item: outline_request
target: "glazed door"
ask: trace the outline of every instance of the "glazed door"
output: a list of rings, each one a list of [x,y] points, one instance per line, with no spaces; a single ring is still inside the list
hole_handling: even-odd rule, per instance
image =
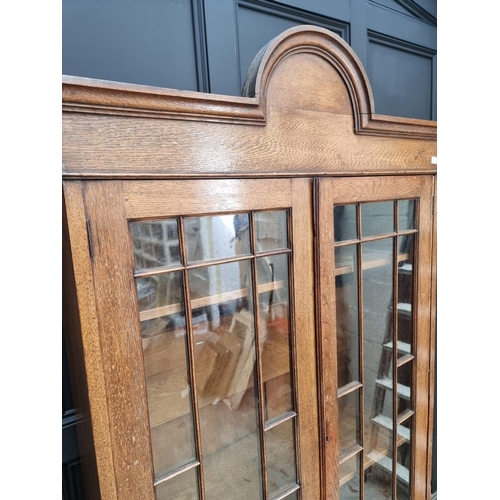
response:
[[[117,490],[117,499],[202,500],[319,499],[318,424],[313,284],[312,185],[310,180],[245,180],[125,181],[91,181],[83,183],[83,195],[93,255],[92,261],[108,406],[110,457],[99,458],[108,464],[100,469],[101,494]]]
[[[319,296],[322,356],[322,380],[324,395],[324,425],[326,497],[340,500],[424,499],[430,492],[429,460],[429,375],[432,361],[431,280],[433,179],[427,176],[389,177],[322,179],[317,184],[319,241],[320,289]]]

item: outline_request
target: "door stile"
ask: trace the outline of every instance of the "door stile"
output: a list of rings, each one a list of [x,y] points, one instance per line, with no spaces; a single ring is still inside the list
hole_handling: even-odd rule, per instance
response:
[[[317,360],[321,359],[317,353],[317,340],[315,324],[315,299],[314,260],[313,243],[314,239],[313,228],[313,187],[311,179],[293,179],[291,191],[292,203],[292,231],[293,253],[291,278],[292,298],[295,314],[292,318],[295,332],[293,348],[295,381],[298,415],[297,436],[300,453],[298,457],[299,478],[301,482],[301,500],[315,500],[321,498],[320,475],[320,456],[318,452],[320,445],[318,402],[319,394],[317,372]]]
[[[151,461],[151,445],[148,410],[146,404],[146,388],[139,323],[135,298],[136,294],[133,278],[133,253],[125,211],[122,183],[118,181],[85,182],[84,193],[86,211],[92,227],[94,244],[93,274],[96,291],[96,303],[107,392],[106,396],[109,411],[111,448],[113,452],[114,472],[119,499],[139,498],[147,500],[156,498],[153,488],[153,471]],[[120,314],[111,314],[111,311],[120,311]]]
[[[432,341],[433,333],[433,325],[431,319],[433,315],[433,288],[434,284],[433,275],[433,229],[432,216],[434,199],[433,198],[433,177],[425,176],[425,183],[420,192],[419,213],[419,227],[417,273],[417,314],[416,319],[418,326],[416,333],[415,343],[418,354],[415,378],[415,431],[414,448],[415,458],[413,466],[414,480],[414,489],[413,498],[425,498],[430,484],[430,474],[427,455],[430,448],[432,435],[428,435],[428,427],[431,416],[432,403],[430,399],[432,392],[430,381],[433,377],[434,369],[431,351],[433,351]],[[418,477],[416,471],[421,471]]]
[[[70,352],[77,347],[83,351],[82,361],[74,360],[73,366],[82,365],[78,373],[73,374],[72,385],[84,380],[87,386],[72,391],[77,398],[82,394],[87,394],[91,431],[90,435],[78,435],[80,450],[83,455],[87,440],[93,439],[93,445],[98,472],[86,471],[85,455],[82,462],[84,469],[86,491],[98,489],[103,500],[116,500],[116,482],[114,474],[113,457],[106,392],[105,374],[103,364],[92,269],[81,181],[64,181],[63,188],[65,211],[65,220],[63,224],[63,300],[73,297],[71,304],[66,304],[63,308],[63,321],[65,337],[71,336],[71,341],[67,341]],[[87,402],[76,401],[79,411],[86,411]],[[69,277],[74,275],[75,279],[70,281]],[[67,267],[73,268],[71,273]],[[94,484],[94,478],[99,484]],[[89,392],[88,387],[93,387]]]
[[[335,285],[334,277],[333,216],[333,187],[331,182],[325,182],[320,179],[315,179],[315,206],[316,260],[318,280],[316,286],[316,296],[319,332],[318,350],[319,362],[320,407],[322,412],[321,419],[321,448],[323,455],[323,480],[324,498],[335,500],[340,498],[338,477],[339,473],[339,464],[337,378],[336,314],[334,297]]]
[[[431,330],[429,350],[429,364],[435,369],[429,370],[429,379],[428,383],[429,397],[428,403],[429,407],[428,427],[428,431],[427,472],[427,498],[431,498],[432,456],[433,450],[434,422],[435,383],[436,375],[435,371],[436,361],[436,330],[437,326],[436,309],[436,301],[437,285],[436,281],[437,271],[437,192],[437,179],[434,177],[433,184],[432,209],[433,218],[432,235],[432,267],[431,306],[431,311],[430,326]]]

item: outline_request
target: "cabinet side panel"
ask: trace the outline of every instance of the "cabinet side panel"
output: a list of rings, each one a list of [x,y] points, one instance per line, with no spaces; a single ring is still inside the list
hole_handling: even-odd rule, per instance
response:
[[[81,187],[81,182],[66,182],[62,185],[64,189],[63,226],[63,304],[62,315],[64,332],[70,358],[71,380],[78,418],[83,420],[77,425],[80,450],[82,455],[82,465],[87,498],[99,498],[99,488],[102,499],[116,499],[112,451],[109,436],[109,426],[105,386],[94,294],[93,282]],[[97,484],[96,462],[97,463],[99,484]]]
[[[125,212],[121,182],[89,182],[84,185],[84,195],[86,211],[89,218],[93,244],[93,267],[95,284],[97,313],[99,321],[102,355],[105,377],[110,424],[110,444],[113,453],[117,492],[119,500],[154,499],[151,453],[141,341],[133,275],[133,254]]]

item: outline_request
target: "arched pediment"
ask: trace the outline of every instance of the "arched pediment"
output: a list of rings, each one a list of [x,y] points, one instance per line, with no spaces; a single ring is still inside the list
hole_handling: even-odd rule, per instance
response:
[[[119,172],[140,176],[243,175],[269,175],[279,170],[294,175],[316,175],[364,172],[381,173],[409,173],[435,171],[430,158],[435,155],[436,122],[375,114],[372,93],[367,75],[358,57],[344,40],[327,29],[304,25],[287,30],[269,42],[259,53],[251,64],[241,97],[219,95],[73,77],[63,77],[64,168],[68,175],[114,176]],[[87,137],[84,145],[77,140],[79,136]],[[142,120],[129,120],[132,116]]]

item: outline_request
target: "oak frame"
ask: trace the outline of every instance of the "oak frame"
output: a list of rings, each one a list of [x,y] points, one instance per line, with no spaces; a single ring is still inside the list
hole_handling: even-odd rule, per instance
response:
[[[311,360],[297,350],[297,371],[313,362],[317,368],[317,378],[307,382],[317,390],[301,393],[303,404],[312,404],[322,431],[308,446],[319,449],[321,467],[319,473],[311,461],[300,465],[316,481],[319,489],[312,487],[310,494],[329,499],[334,487],[329,484],[336,467],[329,463],[332,442],[326,440],[325,422],[335,417],[335,402],[329,399],[332,389],[327,380],[334,380],[336,360],[332,359],[333,351],[325,346],[321,328],[331,306],[321,299],[326,290],[332,290],[319,250],[332,235],[322,228],[319,244],[313,249],[313,214],[328,209],[317,198],[313,204],[313,180],[318,185],[322,178],[341,178],[348,190],[350,177],[377,176],[436,176],[435,156],[437,125],[432,121],[389,117],[375,114],[372,94],[367,76],[356,55],[342,39],[322,28],[303,26],[287,31],[272,41],[259,53],[250,69],[244,89],[244,98],[172,90],[64,76],[62,94],[63,126],[63,185],[68,238],[64,253],[71,262],[71,276],[66,279],[68,296],[73,297],[65,328],[70,343],[83,352],[70,361],[77,367],[78,357],[84,357],[77,390],[83,400],[88,397],[89,409],[82,403],[81,409],[90,417],[101,498],[125,499],[139,493],[127,479],[125,455],[121,466],[117,461],[112,435],[109,391],[104,330],[93,284],[100,271],[94,268],[99,241],[93,241],[86,224],[89,210],[118,223],[114,202],[105,209],[101,201],[119,194],[125,211],[120,217],[141,217],[151,200],[144,188],[154,188],[156,180],[164,179],[183,187],[185,178],[197,183],[198,196],[203,196],[208,179],[219,179],[222,183],[254,181],[268,187],[279,178],[293,178],[289,194],[310,208],[295,221],[293,230],[307,235],[312,245],[297,249],[298,257],[310,262],[316,252],[316,276],[301,275],[294,284],[295,302],[303,305],[302,326],[316,330],[316,338],[308,339],[308,350],[314,344],[318,352]],[[436,231],[434,218],[431,230],[432,251],[425,265],[429,271],[430,286],[428,355],[429,361],[429,409],[424,438],[427,452],[426,483],[415,492],[415,500],[430,498],[430,476],[433,402],[436,251]],[[226,188],[225,197],[213,211],[230,210],[231,197]],[[147,464],[141,464],[143,477],[151,477],[151,471]],[[145,199],[131,206],[130,199],[144,193]],[[134,290],[120,291],[121,300],[126,300]],[[85,479],[95,483],[90,467]],[[311,290],[307,298],[299,290]],[[316,500],[314,496],[302,496],[306,500]],[[326,393],[319,406],[317,398]],[[138,409],[140,415],[146,415],[143,407]],[[125,263],[123,273],[131,266]],[[144,454],[150,453],[145,443]],[[281,189],[274,196],[283,196]]]

